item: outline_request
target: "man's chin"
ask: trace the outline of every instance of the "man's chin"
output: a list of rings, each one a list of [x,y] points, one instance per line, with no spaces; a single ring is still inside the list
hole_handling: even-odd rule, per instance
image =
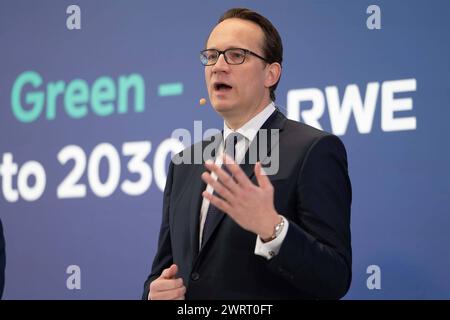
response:
[[[227,103],[221,102],[217,102],[212,104],[215,111],[221,114],[225,114],[235,109],[234,106],[234,105]]]

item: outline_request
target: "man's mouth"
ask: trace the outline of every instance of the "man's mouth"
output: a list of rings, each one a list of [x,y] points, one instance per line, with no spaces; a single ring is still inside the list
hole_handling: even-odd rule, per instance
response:
[[[231,87],[229,84],[221,82],[217,82],[215,83],[214,83],[213,87],[215,91],[224,92],[226,92],[232,89],[232,85]]]

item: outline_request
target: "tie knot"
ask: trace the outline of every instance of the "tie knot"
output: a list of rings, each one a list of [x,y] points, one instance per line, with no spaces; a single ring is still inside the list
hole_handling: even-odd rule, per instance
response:
[[[235,147],[238,142],[245,137],[241,134],[236,132],[232,132],[234,133],[229,134],[226,139],[225,142],[225,152],[228,156],[234,160],[235,160]]]

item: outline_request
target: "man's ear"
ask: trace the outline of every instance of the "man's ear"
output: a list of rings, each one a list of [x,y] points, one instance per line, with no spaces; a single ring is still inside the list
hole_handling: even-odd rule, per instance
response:
[[[278,63],[276,62],[269,65],[268,65],[266,73],[265,84],[265,88],[269,88],[276,84],[280,78],[281,74],[282,66]]]

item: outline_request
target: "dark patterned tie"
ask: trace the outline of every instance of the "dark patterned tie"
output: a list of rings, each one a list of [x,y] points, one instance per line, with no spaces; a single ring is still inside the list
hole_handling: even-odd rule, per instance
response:
[[[217,222],[224,213],[210,202],[207,212],[206,217],[203,228],[202,243],[202,247],[205,242],[205,240],[209,238],[214,228],[215,223]],[[245,137],[238,133],[230,133],[226,139],[224,149],[226,154],[235,161],[235,147],[238,141]],[[224,165],[222,165],[223,170],[229,174],[231,174],[227,167]],[[213,195],[219,196],[214,190]]]

